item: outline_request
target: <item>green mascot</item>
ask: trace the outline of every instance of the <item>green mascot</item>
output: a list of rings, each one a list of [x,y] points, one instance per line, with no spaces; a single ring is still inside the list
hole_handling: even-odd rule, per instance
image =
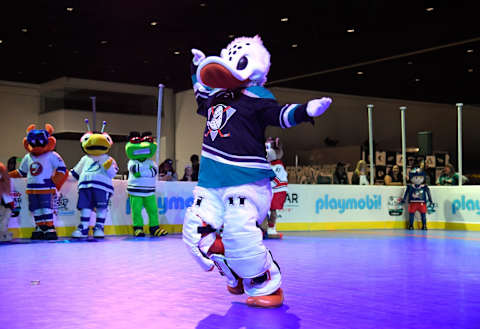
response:
[[[139,132],[131,132],[125,148],[128,159],[129,157],[128,168],[129,174],[127,191],[128,191],[131,210],[132,214],[134,235],[136,237],[144,237],[145,235],[143,228],[144,223],[142,215],[143,208],[145,208],[149,218],[150,234],[156,237],[163,236],[168,234],[166,230],[159,227],[158,208],[155,194],[156,178],[158,171],[157,164],[150,159],[156,152],[157,146],[150,132],[144,132],[141,136]]]

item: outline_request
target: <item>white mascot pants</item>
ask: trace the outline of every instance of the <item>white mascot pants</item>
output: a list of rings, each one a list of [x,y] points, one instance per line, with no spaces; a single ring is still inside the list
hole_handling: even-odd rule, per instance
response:
[[[210,271],[216,265],[227,280],[227,284],[234,288],[238,283],[238,279],[242,279],[245,292],[250,296],[259,296],[268,295],[276,291],[281,286],[281,276],[279,267],[274,261],[268,249],[264,246],[262,232],[255,223],[261,223],[267,214],[271,204],[272,193],[269,178],[254,183],[222,188],[205,188],[197,186],[193,191],[195,200],[193,205],[187,209],[183,226],[183,239],[196,260],[206,271]],[[225,256],[215,254],[211,255],[208,251],[215,241],[216,233],[212,231],[223,228],[222,239],[225,250]],[[201,230],[207,226],[211,231],[206,234],[200,234]]]

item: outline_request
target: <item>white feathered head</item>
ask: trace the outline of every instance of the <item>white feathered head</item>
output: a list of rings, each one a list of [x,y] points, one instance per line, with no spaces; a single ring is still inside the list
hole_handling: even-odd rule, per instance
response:
[[[197,79],[203,84],[213,88],[220,88],[233,89],[243,87],[265,84],[270,67],[270,54],[264,46],[260,37],[257,35],[254,37],[242,37],[234,39],[226,48],[222,49],[220,57],[216,56],[206,57],[199,65],[197,71]]]

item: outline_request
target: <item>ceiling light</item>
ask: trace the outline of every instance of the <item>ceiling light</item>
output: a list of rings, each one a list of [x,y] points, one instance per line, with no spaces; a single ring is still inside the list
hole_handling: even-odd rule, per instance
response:
[[[52,48],[53,46],[53,44],[51,43],[47,45],[49,46],[47,47]]]
[[[174,52],[175,55],[179,55],[181,53],[178,51],[174,51]]]
[[[468,48],[467,53],[472,53],[475,51],[473,49],[469,49]]]
[[[427,10],[425,11],[430,12],[434,10],[434,8],[432,7],[430,7],[425,9]]]
[[[415,81],[416,82],[420,82],[420,78],[416,78]]]
[[[365,72],[359,71],[358,70],[357,75],[363,75],[364,73]]]
[[[153,22],[150,22],[151,27],[152,26],[155,26],[159,23],[155,21],[151,21]]]
[[[22,28],[21,31],[25,33],[29,31],[28,30],[27,28]]]
[[[407,63],[408,65],[412,65],[414,63],[412,61],[408,61]]]
[[[291,47],[293,48],[297,48],[298,46],[298,44],[292,44]]]
[[[473,71],[473,68],[469,68],[467,71],[470,73],[474,72]]]
[[[202,7],[205,7],[206,5],[206,3],[202,3],[204,2],[200,3],[201,8]]]
[[[353,29],[348,29],[347,31],[348,33],[352,33],[356,31],[352,28]]]
[[[234,38],[234,36],[235,35],[231,34],[227,36],[230,38]]]
[[[68,7],[65,9],[69,12],[71,12],[75,9],[72,7]]]
[[[108,43],[108,41],[104,40],[103,40],[99,42],[103,45],[104,45]]]
[[[281,17],[281,22],[287,22],[288,20],[288,18],[286,17],[282,18]]]
[[[3,40],[0,40],[0,44],[3,43]]]

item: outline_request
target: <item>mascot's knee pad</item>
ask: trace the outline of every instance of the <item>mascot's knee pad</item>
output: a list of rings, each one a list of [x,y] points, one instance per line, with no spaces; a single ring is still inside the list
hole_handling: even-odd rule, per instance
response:
[[[220,227],[223,213],[223,206],[220,201],[215,198],[208,190],[201,188],[196,188],[194,191],[195,199],[194,204],[188,208],[185,214],[182,235],[183,233],[183,241],[187,244],[188,248],[201,267],[208,271],[212,269],[214,265],[213,261],[208,258],[207,254],[209,249],[214,243],[216,239],[216,229]]]
[[[243,281],[245,293],[250,296],[264,296],[269,295],[273,293],[280,288],[281,284],[281,276],[280,269],[278,265],[272,258],[270,252],[268,252],[268,257],[270,260],[270,266],[263,274],[251,279],[244,279]]]

